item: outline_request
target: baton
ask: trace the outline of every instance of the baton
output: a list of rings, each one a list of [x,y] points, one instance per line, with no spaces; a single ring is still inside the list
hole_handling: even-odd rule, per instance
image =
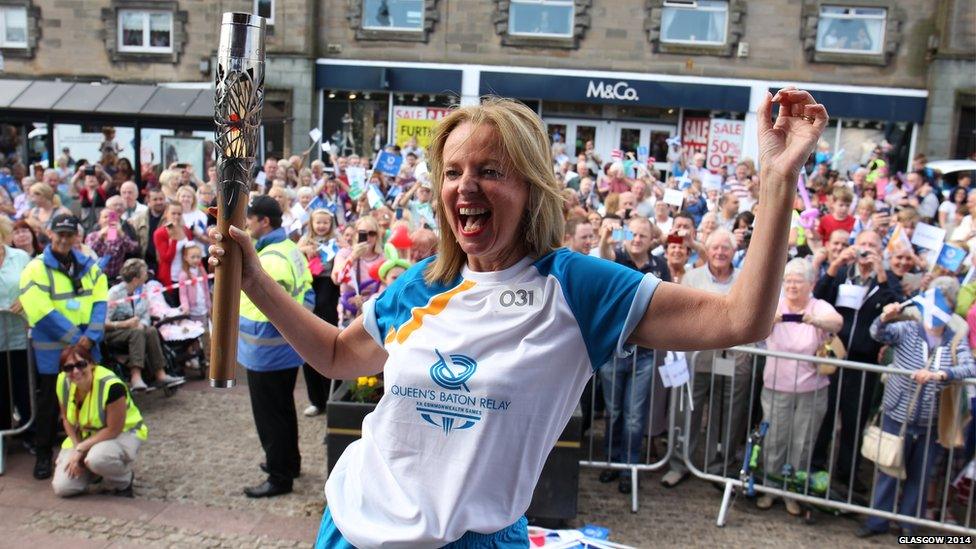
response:
[[[212,316],[213,325],[209,379],[212,387],[229,388],[235,384],[242,270],[242,254],[240,246],[229,234],[231,225],[243,229],[248,196],[251,183],[264,97],[264,64],[265,20],[257,15],[227,12],[223,14],[220,31],[215,79],[214,111],[217,179],[217,227],[222,237],[224,254],[216,270]]]

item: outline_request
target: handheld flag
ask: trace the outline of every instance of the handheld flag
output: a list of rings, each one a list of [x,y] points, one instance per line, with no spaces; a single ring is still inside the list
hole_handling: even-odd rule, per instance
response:
[[[953,273],[957,272],[961,265],[967,253],[961,248],[948,244],[944,244],[936,262],[938,266],[940,266]]]
[[[916,296],[911,300],[911,304],[916,306],[922,314],[924,326],[929,329],[947,325],[951,318],[952,312],[942,291],[938,288],[931,288],[925,292]]]

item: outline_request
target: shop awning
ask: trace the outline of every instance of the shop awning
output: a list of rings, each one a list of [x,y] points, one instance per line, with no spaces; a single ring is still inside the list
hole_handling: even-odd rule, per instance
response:
[[[860,119],[875,121],[908,122],[923,123],[927,101],[927,97],[843,92],[817,90],[812,92],[816,100],[825,106],[831,118]],[[770,92],[775,94],[779,89],[770,88]]]
[[[144,127],[213,130],[213,93],[212,89],[177,88],[144,84],[110,84],[62,82],[46,80],[26,80],[0,79],[0,119],[43,122],[53,117],[53,123],[78,123],[132,126],[137,122]],[[266,103],[262,119],[266,122],[280,122],[286,119],[282,111]]]

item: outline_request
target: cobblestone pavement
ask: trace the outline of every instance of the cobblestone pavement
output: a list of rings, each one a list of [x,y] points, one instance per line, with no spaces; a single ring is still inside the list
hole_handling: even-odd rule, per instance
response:
[[[321,443],[325,429],[324,417],[299,418],[303,466],[293,494],[267,500],[250,500],[241,493],[242,487],[264,480],[257,466],[263,457],[254,429],[246,386],[219,392],[206,388],[202,382],[191,382],[170,399],[155,393],[138,398],[150,428],[150,441],[140,450],[134,500],[97,494],[67,500],[55,498],[48,485],[31,478],[32,457],[19,448],[8,453],[7,472],[0,480],[0,548],[91,547],[308,547],[313,539],[323,510],[324,449]],[[749,502],[739,501],[732,507],[725,528],[714,526],[722,494],[709,484],[691,480],[670,491],[659,486],[660,473],[643,473],[639,496],[640,511],[631,514],[629,497],[617,492],[616,483],[600,484],[597,469],[582,469],[577,526],[590,523],[609,527],[612,540],[636,546],[716,546],[869,547],[896,544],[894,537],[886,536],[865,542],[855,539],[856,519],[820,516],[813,526],[787,515],[781,504],[762,513]],[[299,412],[307,403],[301,381],[295,397]]]

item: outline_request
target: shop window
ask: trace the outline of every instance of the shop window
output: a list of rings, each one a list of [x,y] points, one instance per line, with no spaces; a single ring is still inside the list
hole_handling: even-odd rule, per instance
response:
[[[493,20],[503,46],[569,49],[576,49],[590,26],[590,17],[588,12],[594,0],[495,0],[495,11]]]
[[[133,10],[120,10],[118,16],[118,26],[119,52],[135,52],[168,53],[172,52],[172,33],[173,21],[172,12]]]
[[[27,37],[28,33],[27,28],[27,8],[22,6],[5,6],[0,8],[0,47],[5,48],[16,48],[25,49],[28,45]]]
[[[809,61],[839,64],[862,64],[886,66],[897,51],[902,40],[902,29],[906,20],[906,13],[898,4],[889,0],[858,0],[854,6],[809,0],[803,3],[801,31],[803,46]]]
[[[274,0],[254,0],[253,13],[265,19],[266,26],[271,26],[274,24],[275,2]]]
[[[647,16],[645,23],[649,38],[656,51],[662,53],[721,56],[729,57],[736,54],[739,42],[744,34],[746,7],[745,0],[646,0]]]
[[[159,62],[178,63],[186,40],[185,28],[188,17],[187,11],[179,11],[176,1],[130,0],[112,0],[112,7],[102,9],[102,19],[105,26],[105,40],[110,59],[114,62],[134,61],[139,62]]]
[[[886,12],[884,8],[845,7],[835,6],[822,6],[819,19],[816,46],[817,51],[826,52],[869,54],[881,54],[883,45]]]
[[[546,36],[551,37],[564,37],[568,38],[572,36],[574,17],[574,6],[572,0],[511,0],[509,16],[509,34],[514,35]]]
[[[347,18],[351,27],[356,33],[357,40],[373,40],[391,42],[427,42],[430,33],[439,17],[437,6],[438,0],[349,0]]]
[[[669,0],[664,2],[662,11],[661,42],[681,44],[724,45],[727,37],[728,15],[728,3],[721,0]]]

